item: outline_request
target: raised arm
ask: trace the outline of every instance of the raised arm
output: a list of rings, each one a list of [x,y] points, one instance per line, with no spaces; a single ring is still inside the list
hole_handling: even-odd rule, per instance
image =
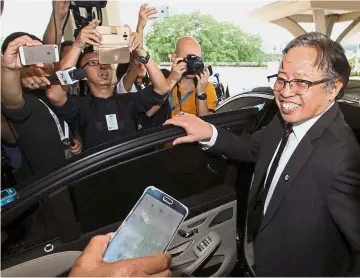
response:
[[[70,2],[69,0],[64,0],[66,1],[61,0],[63,1],[53,1],[53,11],[51,15],[46,29],[44,34],[43,39],[44,44],[57,44],[60,50],[62,35],[63,37],[62,30],[63,23],[69,10]],[[56,25],[56,30],[55,27],[55,23]],[[55,16],[55,21],[54,19]]]
[[[134,41],[139,40],[139,44],[143,45],[144,37],[144,30],[149,19],[151,15],[153,15],[157,13],[156,9],[152,8],[146,8],[147,4],[142,4],[139,11],[138,22],[136,31],[137,32],[132,34],[132,36],[137,36],[137,38],[133,38]],[[126,73],[123,78],[123,85],[127,92],[130,92],[139,72],[139,63],[136,59],[136,55],[132,55],[130,65],[127,72]]]
[[[180,58],[175,58],[177,59],[173,59],[172,64],[171,71],[169,76],[167,79],[170,89],[169,87],[170,92],[181,79],[184,73],[186,72],[187,68],[186,63],[184,62],[179,62],[184,59]]]
[[[60,69],[67,69],[72,67],[76,67],[79,57],[82,52],[86,46],[93,45],[97,45],[97,46],[101,44],[101,37],[100,33],[95,29],[99,25],[99,21],[95,20],[87,26],[83,28],[74,42],[69,51],[63,58],[60,62]]]
[[[20,70],[22,67],[20,60],[19,53],[19,46],[30,46],[41,45],[41,42],[34,40],[27,36],[22,36],[12,41],[8,46],[5,52],[2,57],[1,62],[1,93],[2,103],[6,109],[18,109],[23,107],[25,103],[22,92],[20,77]],[[45,66],[41,63],[34,66],[40,67]]]
[[[139,73],[139,66],[140,64],[136,57],[135,53],[132,53],[129,67],[123,78],[123,83],[124,87],[127,92],[130,92],[133,85]],[[137,33],[132,33],[130,39],[130,48],[128,49],[132,50],[136,48],[141,44],[142,44],[142,37]]]
[[[67,69],[72,67],[76,67],[79,57],[81,53],[87,44],[96,45],[100,44],[101,35],[95,29],[98,25],[98,21],[94,21],[87,26],[83,28],[68,52],[63,58],[60,62],[59,69]],[[47,97],[51,102],[54,106],[62,107],[67,101],[67,93],[68,87],[59,85],[53,85],[47,88]]]
[[[208,97],[206,94],[206,89],[210,75],[210,74],[207,68],[203,71],[203,72],[198,75],[196,75],[197,80],[197,84],[196,91],[197,96],[201,96],[205,94]],[[208,108],[207,98],[203,99],[201,99],[197,98],[196,102],[197,108],[197,112],[198,116],[205,116],[210,114],[209,107]]]
[[[153,87],[154,91],[160,95],[166,96],[169,93],[170,89],[169,85],[166,79],[161,71],[154,61],[150,59],[147,64],[145,64],[146,69],[153,84]],[[147,52],[143,49],[138,49],[136,53],[140,56],[146,56]]]

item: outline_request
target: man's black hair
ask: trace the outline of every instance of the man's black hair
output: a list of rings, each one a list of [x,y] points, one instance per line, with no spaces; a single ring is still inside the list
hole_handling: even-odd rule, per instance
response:
[[[325,35],[319,32],[309,32],[298,37],[292,40],[286,47],[283,51],[283,55],[286,55],[290,49],[298,47],[308,47],[313,48],[317,51],[317,55],[316,66],[324,72],[324,77],[332,80],[325,85],[329,88],[334,86],[334,80],[342,80],[343,86],[336,98],[339,99],[344,96],[344,90],[347,86],[349,80],[351,69],[346,57],[345,52],[342,46],[338,43],[332,40]]]
[[[34,40],[36,40],[40,42],[42,42],[43,41],[34,35],[24,32],[14,32],[5,38],[1,47],[1,53],[4,54],[9,44],[13,41],[18,38],[26,35],[27,36]]]
[[[122,63],[118,64],[118,65],[116,69],[116,76],[118,81],[120,81],[120,80],[126,73],[130,65],[130,63]]]
[[[80,68],[81,62],[81,61],[86,54],[94,52],[93,46],[88,46],[88,48],[87,46],[79,56],[76,67],[79,68]]]
[[[170,71],[168,69],[162,68],[161,71],[166,79],[167,78],[168,78],[170,74]]]

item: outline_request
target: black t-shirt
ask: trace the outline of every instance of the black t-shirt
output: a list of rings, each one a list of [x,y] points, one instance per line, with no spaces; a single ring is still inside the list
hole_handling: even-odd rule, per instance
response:
[[[2,106],[2,112],[14,128],[19,145],[24,157],[23,162],[28,162],[33,174],[42,174],[49,173],[61,167],[66,164],[64,146],[61,141],[57,126],[47,107],[34,95],[24,91],[23,95],[25,102],[24,108],[19,109],[7,109]],[[64,121],[59,118],[59,123],[64,131]],[[42,100],[46,103],[46,99]]]
[[[144,114],[140,114],[140,121],[143,128],[149,128],[154,127],[161,126],[166,120],[171,118],[171,110],[168,99],[167,97],[163,105],[161,105],[159,109],[152,117],[148,117]]]
[[[107,99],[95,97],[91,94],[81,97],[68,96],[67,102],[61,107],[56,108],[55,112],[69,123],[74,130],[78,130],[83,141],[85,150],[103,143],[114,140],[120,137],[126,136],[142,129],[142,125],[141,120],[146,112],[156,105],[162,105],[164,102],[163,96],[156,93],[150,86],[136,93],[122,94],[115,94]]]

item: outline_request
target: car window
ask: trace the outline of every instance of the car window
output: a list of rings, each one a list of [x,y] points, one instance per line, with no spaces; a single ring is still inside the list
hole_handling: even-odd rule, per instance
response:
[[[219,105],[219,106],[216,111],[216,113],[220,113],[237,110],[251,108],[257,107],[260,111],[262,107],[262,106],[268,99],[260,97],[240,97],[233,99],[234,100],[229,99],[225,102]]]
[[[205,153],[196,145],[189,145],[172,148],[165,148],[127,162],[124,164],[115,165],[92,174],[80,180],[74,182],[69,187],[76,213],[77,220],[81,223],[82,232],[87,232],[117,222],[121,219],[124,219],[146,187],[152,185],[157,187],[172,196],[176,196],[177,199],[183,199],[223,184],[225,177],[227,166],[226,160],[213,157]]]

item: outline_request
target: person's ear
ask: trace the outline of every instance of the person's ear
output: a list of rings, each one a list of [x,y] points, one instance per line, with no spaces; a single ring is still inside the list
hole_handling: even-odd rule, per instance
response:
[[[174,62],[177,57],[178,56],[174,53],[172,53],[171,56],[171,62]]]
[[[344,85],[342,81],[340,80],[336,80],[333,85],[330,91],[329,98],[329,102],[331,102],[335,101],[336,98],[340,91],[343,87]]]

